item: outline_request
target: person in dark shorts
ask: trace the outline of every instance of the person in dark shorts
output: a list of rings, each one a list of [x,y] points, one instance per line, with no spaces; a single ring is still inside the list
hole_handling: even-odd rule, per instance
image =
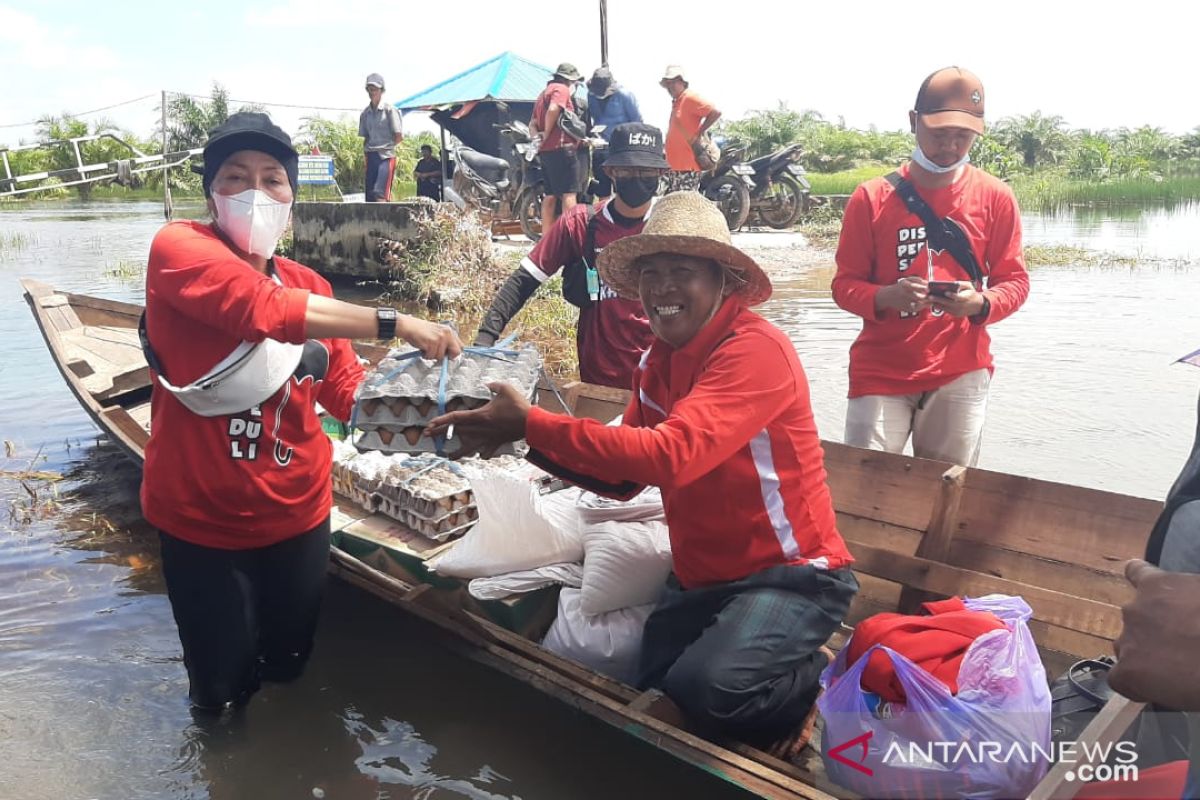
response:
[[[530,133],[540,139],[538,154],[541,161],[546,190],[542,205],[542,231],[548,231],[558,217],[557,204],[561,201],[561,213],[566,214],[576,203],[576,195],[581,189],[581,173],[579,159],[580,140],[568,135],[558,123],[563,112],[576,112],[571,90],[573,85],[582,79],[582,75],[574,65],[563,62],[555,71],[551,79],[536,100],[530,122]]]

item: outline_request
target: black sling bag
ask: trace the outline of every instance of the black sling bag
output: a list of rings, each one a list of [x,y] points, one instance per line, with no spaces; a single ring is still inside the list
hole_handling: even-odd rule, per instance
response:
[[[924,224],[926,231],[926,246],[939,251],[947,251],[963,266],[976,288],[982,287],[983,274],[968,237],[959,225],[949,218],[939,218],[919,194],[914,185],[894,170],[884,177],[894,188],[910,212],[918,216]]]

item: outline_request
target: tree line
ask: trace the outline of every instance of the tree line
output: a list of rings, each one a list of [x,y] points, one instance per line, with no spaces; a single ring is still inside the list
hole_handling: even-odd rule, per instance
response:
[[[1062,117],[1039,112],[1003,118],[990,126],[972,150],[973,163],[1006,180],[1036,174],[1093,182],[1133,178],[1157,179],[1181,171],[1191,174],[1200,171],[1200,126],[1181,136],[1150,126],[1104,130],[1071,129]],[[811,173],[836,173],[872,164],[895,165],[910,155],[913,141],[908,131],[857,130],[826,119],[814,110],[795,111],[782,102],[776,109],[752,111],[740,120],[719,123],[717,134],[744,146],[750,159],[798,142],[804,150],[802,162]],[[305,118],[294,140],[300,152],[318,151],[334,157],[336,181],[344,194],[361,191],[366,165],[356,120],[330,120],[315,116]],[[250,104],[231,109],[227,89],[215,83],[208,101],[181,95],[168,96],[166,114],[166,153],[202,147],[208,132],[236,110],[263,110]],[[146,154],[163,152],[161,123],[147,139],[122,130],[104,118],[88,122],[66,115],[42,117],[35,132],[38,141],[62,140],[106,132],[114,133]],[[65,144],[54,147],[8,153],[14,175],[68,169],[76,165],[73,149]],[[431,134],[406,137],[397,150],[397,182],[408,183],[422,144],[437,145]],[[87,163],[127,159],[131,153],[109,138],[82,143],[80,149]],[[167,171],[173,191],[200,194],[200,178],[189,169]],[[164,172],[154,171],[138,176],[146,188],[160,188]],[[74,187],[81,197],[89,197],[92,184]]]

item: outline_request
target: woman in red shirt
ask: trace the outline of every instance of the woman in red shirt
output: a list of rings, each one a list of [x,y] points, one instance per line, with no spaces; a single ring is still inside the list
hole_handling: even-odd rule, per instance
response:
[[[347,338],[405,339],[431,357],[459,354],[462,346],[451,329],[384,309],[365,308],[333,299],[330,284],[309,268],[273,253],[287,225],[295,195],[298,159],[289,137],[262,113],[237,113],[211,132],[204,151],[203,186],[213,223],[172,222],[159,231],[151,246],[146,285],[145,346],[157,379],[152,394],[152,432],[147,445],[141,497],[144,516],[160,530],[164,574],[183,649],[193,706],[217,711],[246,701],[262,680],[289,680],[299,675],[311,650],[329,549],[331,447],[314,407],[316,402],[340,419],[347,419],[363,372]]]

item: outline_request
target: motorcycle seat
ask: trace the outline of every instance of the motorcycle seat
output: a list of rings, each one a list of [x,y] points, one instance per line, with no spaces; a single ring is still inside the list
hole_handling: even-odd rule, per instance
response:
[[[776,154],[769,154],[753,159],[747,163],[754,168],[756,173],[762,171],[770,166],[772,161],[776,156]]]
[[[463,148],[460,152],[460,157],[465,164],[484,179],[494,184],[507,180],[507,173],[510,168],[509,161],[476,151]]]

